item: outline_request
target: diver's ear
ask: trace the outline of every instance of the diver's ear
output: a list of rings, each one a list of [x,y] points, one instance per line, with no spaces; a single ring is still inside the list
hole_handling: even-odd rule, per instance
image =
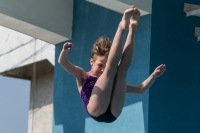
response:
[[[92,58],[90,58],[90,64],[92,67],[94,63],[94,59]]]

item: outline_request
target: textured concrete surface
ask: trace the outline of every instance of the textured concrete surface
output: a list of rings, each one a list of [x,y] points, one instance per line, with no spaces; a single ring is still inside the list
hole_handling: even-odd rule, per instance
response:
[[[31,85],[30,104],[29,117],[28,122],[29,120],[28,127],[28,133],[52,133],[52,119],[53,95],[54,75],[53,70],[54,72],[54,67],[49,63],[42,63],[39,67],[37,63],[33,65],[33,74],[31,78]]]
[[[0,74],[6,76],[24,79],[27,79],[31,81],[30,107],[28,119],[28,133],[52,133],[52,107],[54,75],[54,52],[55,46],[51,44],[45,42],[12,30],[4,27],[0,26],[0,37],[1,35],[0,42]]]
[[[54,64],[55,46],[46,42],[40,40],[18,32],[4,27],[0,26],[0,37],[1,35],[0,42],[0,73],[14,69],[20,67],[28,65],[33,63],[36,62],[47,59],[53,66]]]
[[[23,33],[35,37],[33,38],[38,38],[41,40],[52,43],[52,44],[61,42],[71,38],[72,34],[73,6],[73,0],[61,0],[57,1],[53,0],[41,0],[43,1],[37,0],[32,1],[22,0],[15,1],[9,0],[1,0],[0,3],[0,25]],[[54,38],[55,36],[59,37],[58,38]],[[52,38],[53,38],[55,39],[53,41]]]

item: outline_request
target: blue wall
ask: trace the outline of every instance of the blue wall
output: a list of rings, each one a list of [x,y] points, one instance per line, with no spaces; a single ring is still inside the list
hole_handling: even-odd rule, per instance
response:
[[[150,89],[149,94],[149,133],[200,133],[200,103],[199,105],[200,97],[200,59],[200,44],[194,35],[194,27],[200,27],[200,18],[192,16],[193,17],[187,17],[183,10],[184,8],[184,2],[194,4],[200,5],[200,0],[178,0],[174,1],[164,0],[153,0],[152,15],[151,49],[150,70],[153,70],[155,66],[161,63],[166,63],[167,67],[167,70],[163,76],[158,79],[156,84]]]
[[[84,132],[91,133],[106,133],[110,132],[119,133],[129,132],[134,133],[140,133],[147,132],[148,124],[148,90],[144,95],[128,94],[127,97],[126,102],[122,113],[118,120],[110,124],[100,123],[94,121],[87,115],[80,98],[76,85],[75,78],[65,72],[57,62],[58,57],[64,43],[56,44],[55,80],[54,81],[54,111],[53,115],[54,119],[53,124],[53,133],[80,133]],[[123,15],[107,9],[90,3],[85,1],[79,0],[74,1],[73,36],[71,41],[73,42],[74,46],[72,50],[69,54],[69,60],[74,64],[80,66],[87,71],[91,70],[89,62],[90,56],[90,51],[94,42],[99,36],[106,35],[113,39],[115,33],[119,22],[120,22],[122,16]],[[134,61],[130,69],[129,74],[127,80],[128,83],[138,84],[144,80],[149,74],[150,50],[150,38],[151,16],[147,15],[141,18],[139,26],[136,34],[135,51]]]

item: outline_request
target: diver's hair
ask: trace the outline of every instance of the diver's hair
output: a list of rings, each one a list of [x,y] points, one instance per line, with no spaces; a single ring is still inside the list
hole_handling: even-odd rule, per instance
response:
[[[92,50],[91,51],[90,57],[94,59],[94,55],[100,56],[104,56],[108,57],[112,43],[109,39],[108,37],[104,36],[100,36],[96,41],[93,46]]]

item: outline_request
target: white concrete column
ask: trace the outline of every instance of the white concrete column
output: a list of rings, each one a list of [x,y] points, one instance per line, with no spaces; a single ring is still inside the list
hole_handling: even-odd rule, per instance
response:
[[[54,71],[54,66],[55,46],[46,42],[37,39],[12,30],[1,26],[0,27],[0,74],[6,76],[25,79],[31,80],[31,85],[30,104],[29,115],[27,119],[28,123],[28,133],[52,133],[52,115],[53,93]]]
[[[31,80],[31,85],[30,104],[29,114],[28,127],[28,133],[52,133],[52,122],[53,94],[53,88],[54,78],[53,73],[54,67],[49,63],[43,63],[42,65],[42,69],[37,63],[33,65],[32,64],[33,69],[32,73],[33,72]]]

